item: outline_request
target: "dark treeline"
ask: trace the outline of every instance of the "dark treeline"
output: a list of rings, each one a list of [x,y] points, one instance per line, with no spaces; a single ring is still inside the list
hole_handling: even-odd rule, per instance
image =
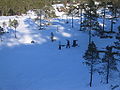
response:
[[[27,11],[32,9],[36,9],[43,8],[43,7],[52,5],[53,1],[54,0],[1,0],[0,3],[0,15],[16,15],[14,14],[20,15],[21,13],[25,13]]]
[[[55,3],[59,3],[57,2],[61,3],[65,3],[63,4],[67,3],[72,2],[70,3],[74,2],[83,3],[83,2],[87,3],[91,3],[91,1],[92,1],[107,2],[105,3],[110,2],[112,2],[115,6],[119,6],[120,0],[0,0],[0,16],[3,15],[17,15],[15,14],[20,15],[22,13],[24,13],[29,10],[34,9],[38,9],[42,8],[46,6],[50,6]]]

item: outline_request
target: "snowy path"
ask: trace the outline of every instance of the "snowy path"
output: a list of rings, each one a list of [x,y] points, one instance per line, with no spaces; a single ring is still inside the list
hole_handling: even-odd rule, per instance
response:
[[[85,79],[86,81],[86,77],[80,74],[84,72],[81,66],[83,66],[80,62],[80,51],[77,50],[84,47],[81,47],[86,45],[80,45],[80,47],[68,49],[63,48],[63,50],[59,51],[58,48],[58,41],[57,41],[53,43],[49,40],[48,36],[50,36],[50,32],[54,32],[56,36],[59,40],[63,40],[62,43],[66,44],[66,42],[65,38],[71,40],[71,42],[73,38],[76,34],[76,40],[78,37],[78,33],[73,33],[72,29],[71,32],[65,25],[61,23],[59,27],[61,31],[57,32],[56,27],[52,26],[48,27],[49,30],[43,31],[39,31],[36,26],[31,20],[23,18],[21,18],[19,27],[17,29],[17,40],[13,37],[10,38],[5,40],[7,41],[2,43],[6,44],[12,48],[7,47],[2,49],[0,53],[0,57],[2,57],[2,59],[0,65],[0,88],[2,88],[2,90],[30,90],[34,89],[47,90],[47,89],[52,90],[69,90],[73,90],[73,88],[79,89],[81,85],[84,86],[84,84],[80,82]],[[34,40],[41,44],[29,46],[21,45],[24,44],[30,44],[31,40]],[[7,40],[11,40],[12,39],[14,40],[8,44]],[[39,40],[41,39],[47,43],[41,43],[43,42]],[[81,43],[86,44],[86,40]],[[16,45],[20,45],[16,47],[13,46]],[[83,37],[85,36],[82,33]],[[51,29],[55,29],[55,30],[53,30]],[[57,21],[59,20],[54,20]],[[80,78],[77,77],[82,77]]]

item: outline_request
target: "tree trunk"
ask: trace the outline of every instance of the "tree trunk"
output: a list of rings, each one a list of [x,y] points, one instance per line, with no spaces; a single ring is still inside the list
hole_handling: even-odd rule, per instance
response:
[[[113,32],[113,16],[111,19],[111,32]]]
[[[91,30],[89,30],[89,43],[91,43]]]
[[[104,10],[103,21],[103,33],[105,30],[105,19],[106,13],[105,15],[106,10],[105,9],[106,7],[104,5]]]
[[[104,28],[105,24],[105,17],[103,17],[103,33],[105,30]]]
[[[40,13],[40,31],[41,29],[41,25],[42,27],[41,22],[42,17],[41,13],[42,15],[41,11],[41,9],[39,15]]]
[[[117,18],[117,7],[115,7],[115,11],[113,12],[115,12],[115,16],[113,17]]]
[[[91,37],[92,39],[91,33],[92,27],[91,16],[91,8],[90,11],[90,25],[89,29],[90,27],[89,34],[89,43],[91,43]]]
[[[81,13],[80,18],[81,16],[80,21],[80,32],[81,30],[82,26],[81,28],[82,20],[82,7],[81,9]]]
[[[73,24],[73,13],[72,16],[72,29],[74,27]]]
[[[109,82],[109,61],[108,59],[107,66],[107,74],[106,79],[107,83],[106,81],[107,85]]]
[[[91,63],[90,76],[90,87],[92,87],[93,75],[93,50],[92,52],[92,58]]]
[[[4,11],[2,9],[2,16],[4,16]]]
[[[16,27],[15,30],[15,38],[17,38],[16,31]]]
[[[91,63],[91,67],[90,74],[90,87],[92,87],[93,75],[93,63]],[[92,60],[91,62],[93,62]]]

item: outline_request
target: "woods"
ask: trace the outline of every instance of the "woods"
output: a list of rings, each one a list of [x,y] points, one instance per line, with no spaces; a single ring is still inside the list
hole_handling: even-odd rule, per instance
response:
[[[25,12],[32,9],[37,9],[45,7],[43,6],[48,6],[52,5],[52,1],[54,0],[1,0],[0,3],[0,15],[8,15],[6,16],[11,15],[17,15],[15,14],[20,15],[23,13],[27,13]]]
[[[77,2],[81,4],[84,3],[93,4],[90,2],[94,1],[98,1],[102,3],[102,2],[107,3],[107,2],[111,2],[113,3],[115,8],[116,8],[120,7],[119,2],[120,4],[120,1],[118,0],[108,0],[110,1],[106,0],[64,0],[66,1],[62,0],[1,0],[0,3],[0,15],[7,15],[5,16],[14,15],[21,15],[22,13],[26,13],[26,11],[33,9],[38,9],[42,8],[46,6],[51,6],[52,4],[59,3],[65,3],[63,4],[69,3],[73,3]]]

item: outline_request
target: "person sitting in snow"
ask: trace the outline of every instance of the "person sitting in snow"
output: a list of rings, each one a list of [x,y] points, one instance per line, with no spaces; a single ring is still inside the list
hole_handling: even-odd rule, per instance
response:
[[[32,44],[36,42],[32,40],[31,42]]]

